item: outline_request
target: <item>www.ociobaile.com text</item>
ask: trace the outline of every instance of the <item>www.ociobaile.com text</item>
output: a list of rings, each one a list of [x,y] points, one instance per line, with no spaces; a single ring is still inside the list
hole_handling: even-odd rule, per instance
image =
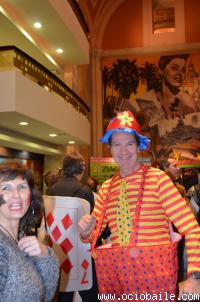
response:
[[[178,298],[173,294],[167,293],[169,292],[155,294],[145,293],[140,294],[136,292],[135,294],[123,294],[119,296],[120,295],[112,294],[98,294],[98,299],[101,301],[179,301],[177,300],[188,301],[199,300],[200,298],[200,293],[196,294],[184,294],[180,297],[182,298]]]

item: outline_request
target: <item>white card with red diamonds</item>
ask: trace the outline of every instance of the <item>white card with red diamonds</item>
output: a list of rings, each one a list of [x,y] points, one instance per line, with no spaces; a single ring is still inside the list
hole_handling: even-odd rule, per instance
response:
[[[51,246],[58,257],[60,262],[61,271],[60,286],[59,291],[76,291],[90,289],[92,286],[92,268],[91,261],[90,244],[83,243],[80,239],[77,226],[80,219],[84,214],[89,214],[90,210],[90,206],[89,202],[83,199],[75,197],[45,196],[44,197],[47,231],[49,235],[49,246]]]

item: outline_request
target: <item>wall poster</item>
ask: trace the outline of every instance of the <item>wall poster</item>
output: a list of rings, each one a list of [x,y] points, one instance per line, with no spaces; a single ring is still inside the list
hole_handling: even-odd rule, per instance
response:
[[[113,60],[105,59],[102,65],[103,91],[103,117],[104,129],[117,111],[130,110],[134,113],[140,124],[142,129],[142,133],[150,137],[151,141],[151,145],[145,157],[149,155],[153,160],[155,160],[167,157],[172,153],[178,154],[180,160],[180,157],[192,160],[199,158],[200,154],[200,53],[194,53],[190,54],[182,53],[176,53],[178,54],[157,56],[159,55],[131,57]],[[107,156],[105,148],[105,156]]]

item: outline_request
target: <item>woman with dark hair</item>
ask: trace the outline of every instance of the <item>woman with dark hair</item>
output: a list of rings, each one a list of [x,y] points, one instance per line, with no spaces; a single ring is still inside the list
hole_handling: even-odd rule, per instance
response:
[[[158,65],[160,69],[161,73],[162,80],[161,89],[157,96],[160,102],[166,118],[172,118],[176,116],[180,117],[184,117],[186,114],[191,113],[197,111],[197,106],[192,96],[185,92],[186,91],[181,91],[181,87],[185,78],[186,66],[186,61],[189,55],[185,54],[177,54],[175,55],[165,56],[161,56]]]
[[[0,293],[1,301],[9,302],[14,301],[33,301],[35,302],[50,301],[53,297],[56,290],[59,274],[59,266],[58,261],[53,252],[50,248],[40,243],[34,234],[37,227],[40,223],[43,210],[43,202],[41,194],[36,190],[33,176],[31,172],[18,162],[12,161],[7,161],[0,164]]]
[[[146,112],[149,118],[149,124],[151,127],[158,123],[162,119],[172,119],[176,117],[184,118],[186,114],[192,113],[198,111],[197,105],[194,100],[194,98],[185,91],[181,89],[185,78],[187,54],[175,54],[173,55],[165,56],[161,56],[158,63],[158,66],[160,70],[161,78],[160,84],[154,89],[149,90],[143,95],[137,98],[137,103],[141,110]]]

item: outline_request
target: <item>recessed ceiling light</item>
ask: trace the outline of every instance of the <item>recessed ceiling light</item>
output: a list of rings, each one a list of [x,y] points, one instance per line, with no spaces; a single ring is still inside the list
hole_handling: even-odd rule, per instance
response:
[[[48,135],[51,137],[56,137],[58,135],[54,133],[52,133]]]
[[[24,125],[28,125],[28,122],[22,121],[23,122],[19,122],[19,125],[26,126]]]
[[[63,53],[63,49],[59,48],[55,51],[60,54]]]
[[[34,25],[35,28],[40,29],[42,26],[43,25],[39,22],[35,22]]]
[[[68,141],[69,144],[75,144],[75,141]]]

